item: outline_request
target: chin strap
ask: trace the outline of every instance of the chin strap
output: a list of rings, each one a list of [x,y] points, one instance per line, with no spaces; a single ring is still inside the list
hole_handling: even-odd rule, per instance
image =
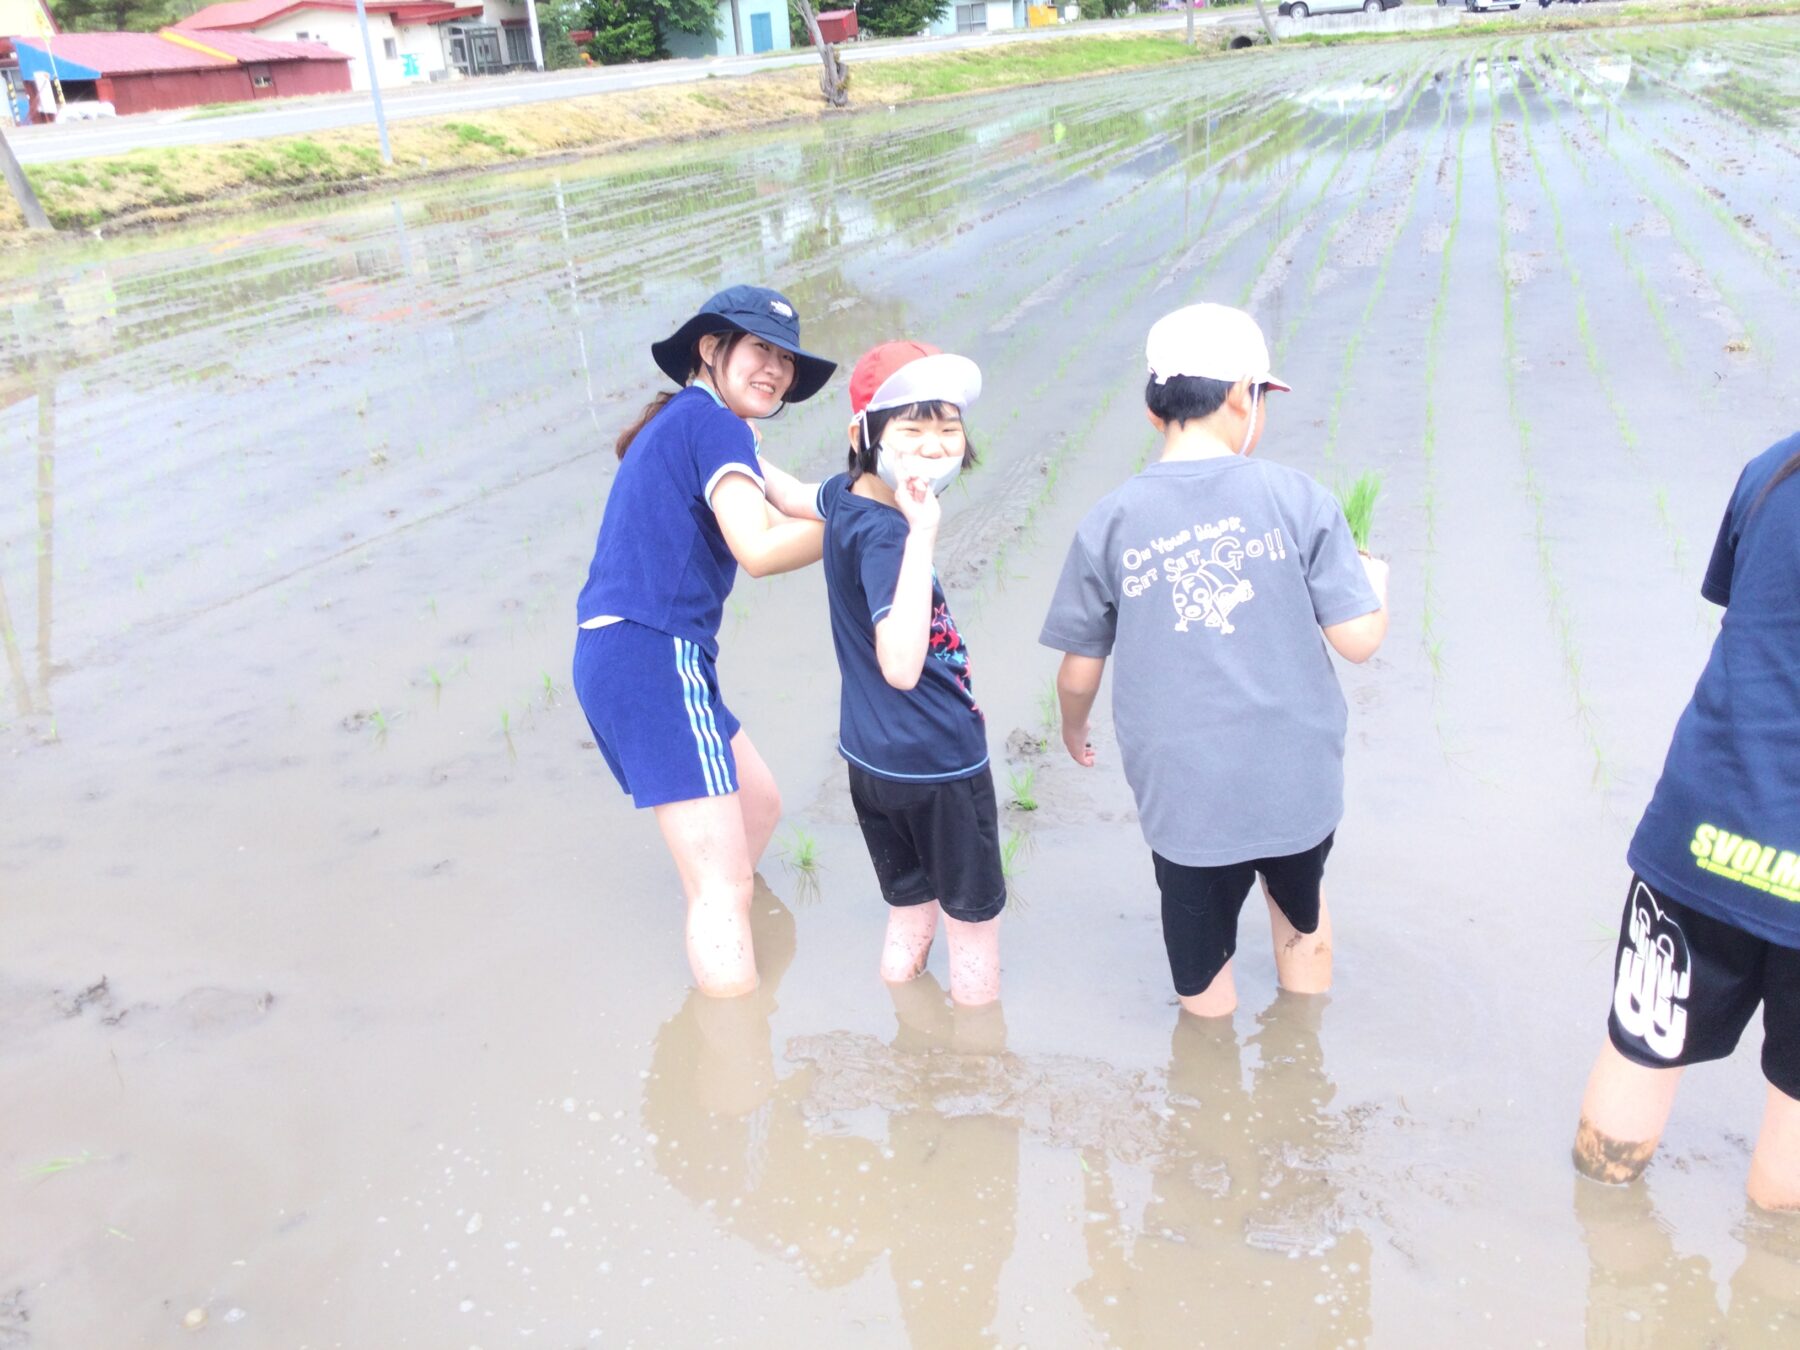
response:
[[[1255,430],[1261,399],[1261,385],[1252,386],[1251,399],[1251,410],[1243,441],[1236,453],[1241,456],[1248,453]]]

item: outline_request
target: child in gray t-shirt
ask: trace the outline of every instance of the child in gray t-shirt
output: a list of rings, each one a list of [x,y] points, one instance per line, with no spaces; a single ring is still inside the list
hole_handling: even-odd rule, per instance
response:
[[[1161,458],[1098,503],[1084,518],[1070,551],[1039,641],[1065,653],[1058,678],[1064,743],[1079,764],[1094,764],[1087,722],[1109,656],[1115,658],[1114,719],[1121,759],[1156,866],[1170,968],[1183,1008],[1202,1016],[1226,1015],[1237,1006],[1231,967],[1238,913],[1258,874],[1269,902],[1279,982],[1294,993],[1324,992],[1331,982],[1331,929],[1319,882],[1343,809],[1342,761],[1348,713],[1326,646],[1353,662],[1367,661],[1385,637],[1387,566],[1357,552],[1342,510],[1330,493],[1302,472],[1248,457],[1261,440],[1269,391],[1289,388],[1271,375],[1264,336],[1247,314],[1221,306],[1196,304],[1159,319],[1148,339],[1148,418],[1165,439]]]

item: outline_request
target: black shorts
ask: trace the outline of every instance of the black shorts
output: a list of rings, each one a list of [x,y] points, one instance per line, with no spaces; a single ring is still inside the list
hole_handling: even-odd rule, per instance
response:
[[[1278,908],[1299,932],[1310,933],[1318,929],[1322,875],[1335,835],[1328,835],[1319,845],[1298,854],[1211,867],[1195,867],[1174,863],[1152,852],[1162,903],[1163,933],[1175,989],[1182,997],[1203,993],[1235,953],[1238,921],[1242,906],[1259,873],[1263,877]]]
[[[962,922],[982,922],[998,916],[1006,903],[1006,885],[1000,854],[997,805],[991,774],[985,767],[974,776],[947,782],[912,784],[877,777],[852,764],[848,766],[852,802],[885,900],[892,906],[910,906],[937,900],[945,914]]]
[[[1666,1068],[1723,1059],[1731,1054],[1760,1002],[1763,1008],[1762,1070],[1768,1082],[1791,1097],[1800,1098],[1800,951],[1772,943],[1670,898],[1634,875],[1628,893],[1616,952],[1614,996],[1608,1023],[1611,1042],[1625,1058],[1647,1067]]]

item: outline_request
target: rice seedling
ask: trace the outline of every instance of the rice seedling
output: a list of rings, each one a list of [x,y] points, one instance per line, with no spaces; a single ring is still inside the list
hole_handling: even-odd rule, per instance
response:
[[[819,870],[817,840],[802,826],[794,824],[789,827],[788,837],[781,844],[781,854],[785,865],[793,872],[804,875],[809,875]]]
[[[1027,836],[1021,832],[1010,830],[1002,841],[1001,850],[1003,876],[1010,882],[1017,876],[1020,869],[1020,858],[1026,842]]]
[[[554,706],[557,701],[559,688],[546,669],[540,671],[544,702],[548,706]]]
[[[1037,702],[1041,731],[1045,734],[1040,737],[1040,746],[1048,735],[1059,727],[1061,715],[1060,710],[1060,699],[1055,678],[1051,677],[1047,679],[1039,692]]]
[[[1360,475],[1347,486],[1340,484],[1336,492],[1358,550],[1367,553],[1375,507],[1381,491],[1381,477],[1376,471],[1369,471]]]
[[[1009,788],[1011,796],[1010,805],[1017,810],[1028,812],[1036,811],[1039,805],[1034,795],[1035,777],[1035,766],[1027,766],[1021,771],[1009,771]]]
[[[50,1177],[96,1161],[104,1161],[84,1149],[79,1155],[51,1158],[24,1173],[25,1179]]]

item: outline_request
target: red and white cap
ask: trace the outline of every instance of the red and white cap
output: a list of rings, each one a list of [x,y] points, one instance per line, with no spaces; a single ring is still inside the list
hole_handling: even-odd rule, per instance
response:
[[[1291,387],[1270,373],[1267,343],[1255,320],[1244,311],[1218,304],[1204,303],[1182,308],[1162,317],[1152,326],[1145,346],[1149,372],[1159,385],[1176,376],[1201,377],[1235,384],[1243,380],[1291,393]]]
[[[979,397],[983,380],[978,366],[967,357],[945,353],[930,344],[902,340],[883,343],[869,350],[857,362],[848,381],[852,414],[861,414],[922,403],[945,402],[964,409]]]

